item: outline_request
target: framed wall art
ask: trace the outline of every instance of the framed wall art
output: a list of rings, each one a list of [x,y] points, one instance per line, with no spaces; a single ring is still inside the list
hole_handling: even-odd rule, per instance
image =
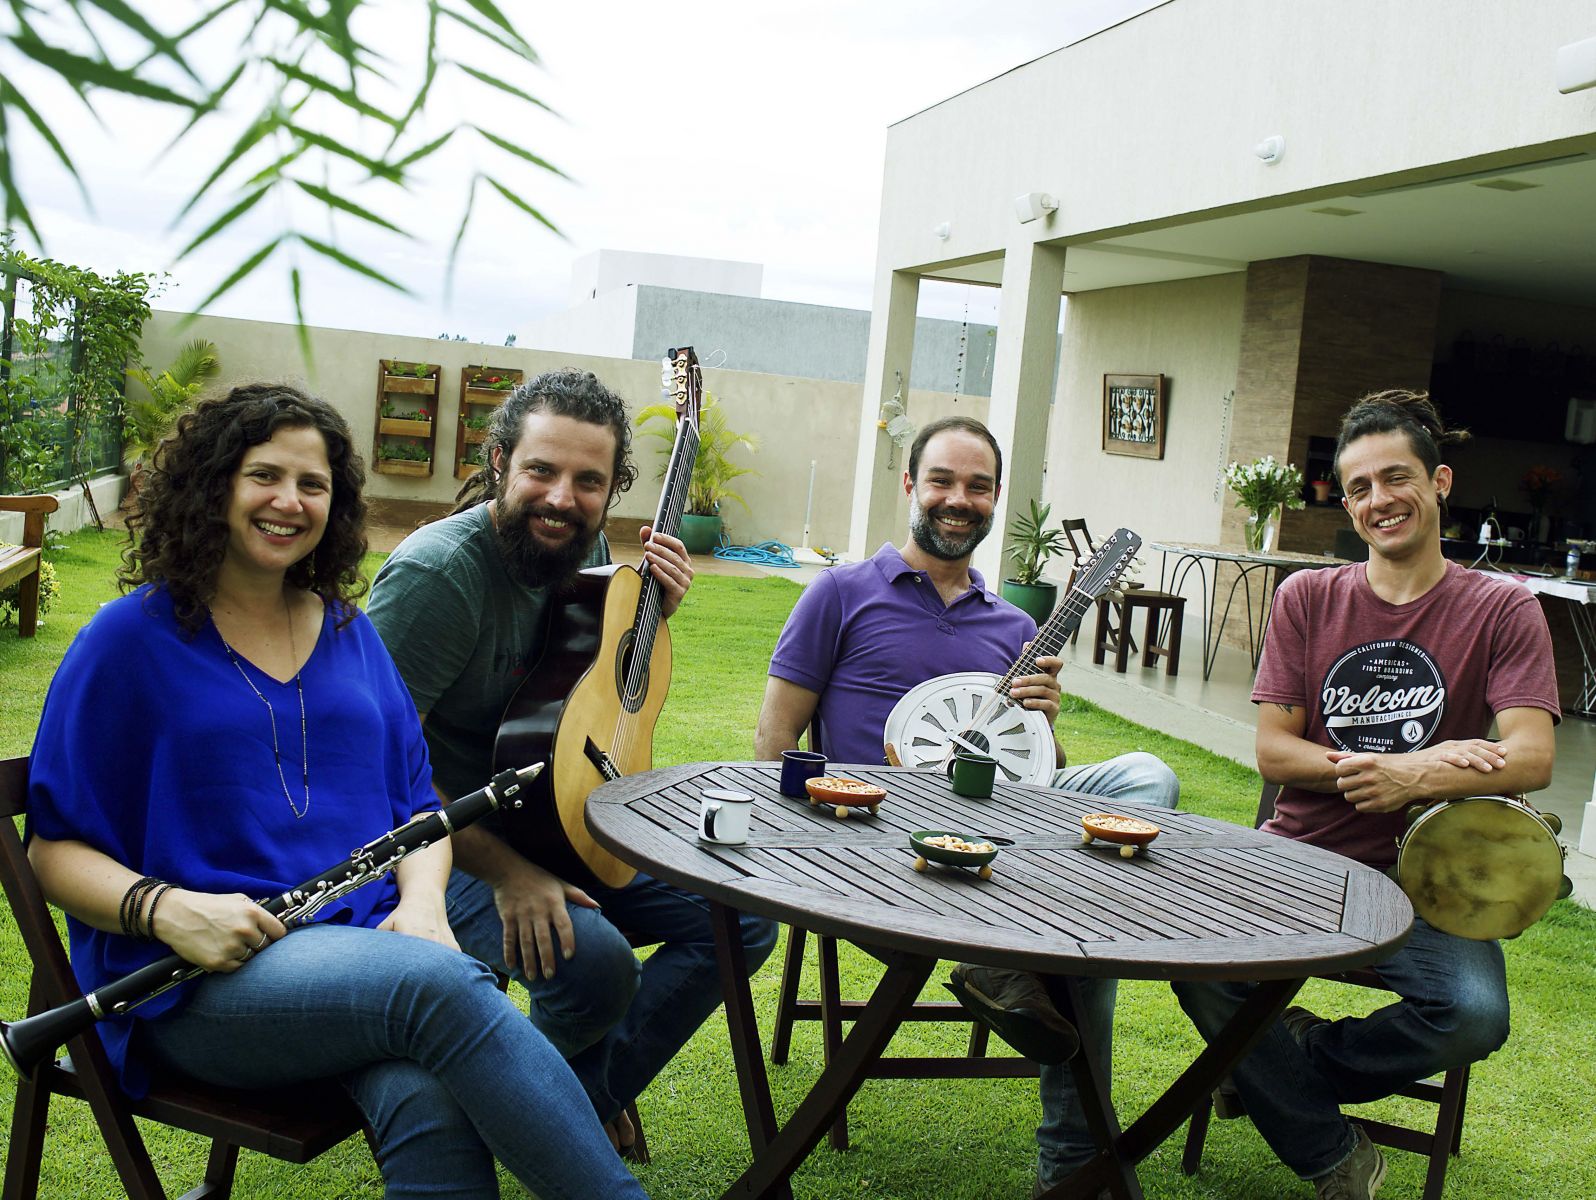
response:
[[[1103,422],[1102,449],[1108,453],[1160,459],[1164,456],[1164,375],[1105,374],[1103,390]]]

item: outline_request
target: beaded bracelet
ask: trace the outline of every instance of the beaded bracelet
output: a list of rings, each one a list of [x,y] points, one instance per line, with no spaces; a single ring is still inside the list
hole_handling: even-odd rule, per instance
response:
[[[162,881],[154,877],[144,876],[132,885],[123,896],[119,910],[120,927],[124,936],[142,940],[136,924],[144,901],[150,891],[161,885]]]
[[[163,882],[152,890],[142,924],[141,940],[153,942],[158,940],[154,932],[153,923],[157,907],[161,899],[177,885]]]

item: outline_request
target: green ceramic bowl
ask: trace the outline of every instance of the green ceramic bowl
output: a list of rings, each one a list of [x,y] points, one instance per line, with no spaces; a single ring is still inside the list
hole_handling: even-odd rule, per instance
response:
[[[920,856],[930,861],[948,865],[971,867],[980,867],[991,863],[998,853],[996,840],[970,837],[964,834],[950,831],[926,830],[911,832],[910,837],[911,848]],[[968,842],[978,842],[985,840],[994,846],[993,850],[973,853],[959,851],[927,843],[927,839],[950,836],[959,837]]]

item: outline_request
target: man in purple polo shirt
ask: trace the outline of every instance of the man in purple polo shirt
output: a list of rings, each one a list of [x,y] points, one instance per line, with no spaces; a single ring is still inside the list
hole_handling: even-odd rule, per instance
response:
[[[886,719],[900,698],[924,680],[961,671],[1005,672],[1037,631],[1032,618],[988,590],[970,557],[991,529],[1001,485],[1002,451],[984,424],[954,416],[924,426],[912,445],[903,483],[910,505],[909,537],[899,546],[885,545],[869,560],[823,571],[802,594],[774,650],[756,736],[756,755],[777,760],[816,719],[827,758],[837,762],[880,763]],[[1040,980],[1027,973],[961,964],[948,985],[967,1006],[1017,1049],[1040,1062],[1043,1121],[1037,1132],[1039,1188],[1060,1179],[1097,1153],[1066,1062],[1081,1045],[1073,1029],[1057,1011]],[[1149,753],[1130,753],[1102,763],[1066,768],[1061,745],[1052,786],[1124,803],[1174,807],[1180,787],[1170,768]],[[1115,980],[1082,980],[1092,1038],[1088,1048],[1108,1076]],[[1013,696],[1055,720],[1060,698],[1058,657],[1037,659],[1038,673],[1015,680]]]

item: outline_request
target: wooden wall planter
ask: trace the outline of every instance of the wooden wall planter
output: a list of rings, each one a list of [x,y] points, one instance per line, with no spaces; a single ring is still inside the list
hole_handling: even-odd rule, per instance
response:
[[[522,370],[471,364],[461,370],[461,401],[457,427],[455,459],[455,478],[464,480],[481,468],[480,464],[465,461],[471,448],[484,442],[488,433],[485,429],[471,429],[465,424],[468,419],[481,416],[504,402],[524,377]],[[501,387],[488,386],[487,381],[496,377]],[[505,382],[511,384],[509,388],[502,387]]]
[[[437,401],[441,379],[441,364],[412,363],[379,359],[376,405],[376,418],[372,460],[379,473],[422,477],[430,476],[436,452]],[[406,443],[424,446],[426,459],[383,459],[382,450]],[[428,419],[419,419],[423,411],[428,414]],[[384,415],[384,409],[390,409],[393,415]]]
[[[384,372],[381,389],[386,393],[435,395],[437,391],[438,379],[436,375],[423,377],[417,377],[413,375],[394,375]]]
[[[431,439],[434,422],[388,417],[379,420],[379,434],[396,435]]]
[[[432,460],[377,459],[375,469],[380,473],[406,476],[427,477],[432,474]]]

